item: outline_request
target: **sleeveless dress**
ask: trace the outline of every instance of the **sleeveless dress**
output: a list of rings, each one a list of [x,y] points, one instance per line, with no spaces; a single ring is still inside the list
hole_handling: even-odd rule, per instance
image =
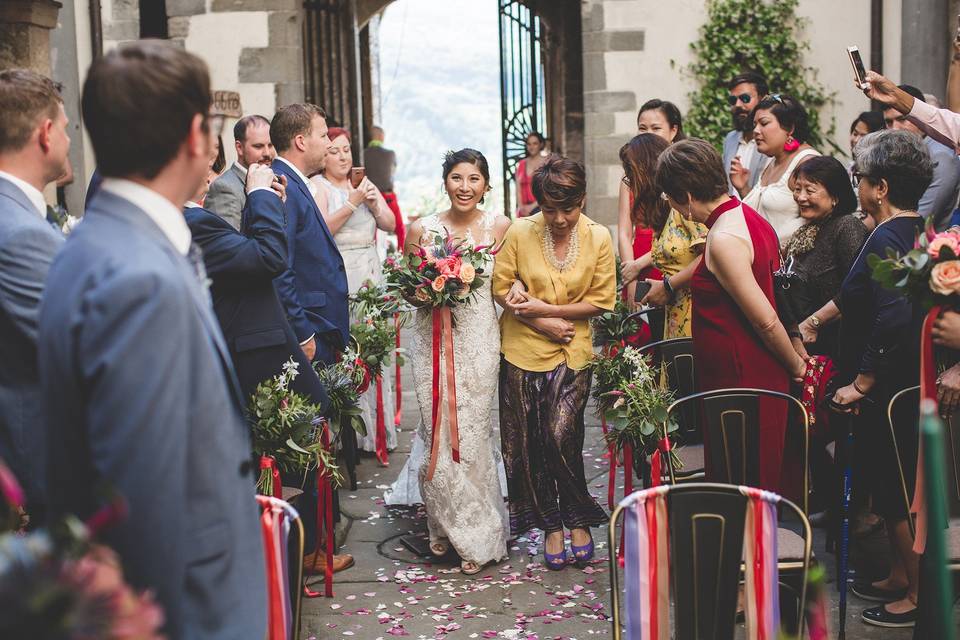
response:
[[[781,177],[776,181],[764,186],[758,181],[751,191],[744,197],[743,202],[765,218],[773,227],[778,237],[779,243],[782,247],[805,222],[799,215],[799,208],[793,198],[793,194],[789,186],[789,180],[798,164],[803,160],[810,157],[821,155],[816,150],[806,149],[796,154]],[[773,162],[772,156],[763,166],[761,173]]]
[[[366,204],[361,204],[333,237],[342,255],[350,294],[355,294],[367,279],[379,284],[383,281],[382,264],[376,241],[376,220]],[[367,428],[367,435],[358,439],[358,444],[363,450],[371,452],[376,451],[376,410],[377,402],[376,385],[372,384],[360,399],[362,418]],[[394,422],[394,398],[391,366],[384,367],[382,374],[382,394],[388,451],[397,447],[397,434]],[[338,188],[321,175],[318,179],[328,192],[328,211],[336,211],[344,206],[348,198],[347,192]],[[351,317],[351,322],[356,322],[358,318]]]
[[[451,455],[448,417],[444,409],[442,415],[438,461],[432,481],[425,480],[430,458],[432,391],[432,320],[429,308],[416,311],[409,353],[421,416],[417,435],[424,453],[417,472],[431,540],[447,539],[463,560],[484,564],[491,561],[498,561],[506,556],[508,521],[500,484],[501,462],[497,445],[499,438],[495,431],[492,411],[498,379],[500,356],[500,332],[490,285],[492,261],[485,275],[487,279],[474,301],[453,308],[453,334],[456,390],[461,462],[455,464]],[[495,214],[484,211],[481,223],[482,237],[474,239],[468,232],[467,241],[475,245],[492,243]],[[420,220],[424,227],[424,237],[446,234],[438,216],[433,215]],[[441,382],[445,380],[445,357],[441,356]],[[442,397],[447,397],[443,382]]]
[[[526,158],[520,160],[517,166],[515,178],[520,188],[521,202],[518,203],[518,208],[525,205],[536,204],[536,199],[532,191],[532,176],[527,174],[526,165]]]
[[[708,268],[709,244],[705,258],[694,273],[691,283],[693,316],[692,329],[693,346],[697,365],[697,387],[699,391],[736,387],[761,388],[785,393],[789,392],[790,379],[786,370],[764,345],[739,307]],[[714,210],[705,225],[712,229],[721,217],[742,215],[748,240],[753,246],[754,257],[752,267],[753,276],[769,301],[775,307],[773,274],[779,267],[779,248],[776,235],[770,224],[749,207],[732,198]],[[774,399],[760,401],[760,466],[757,487],[780,493],[787,408],[784,402]],[[712,467],[709,452],[706,457],[706,481],[720,481]],[[704,446],[708,452],[710,447],[708,434],[704,432]]]

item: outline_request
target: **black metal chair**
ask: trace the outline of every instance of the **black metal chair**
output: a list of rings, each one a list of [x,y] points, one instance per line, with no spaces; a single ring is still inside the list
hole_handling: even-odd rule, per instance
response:
[[[684,337],[654,342],[639,348],[639,352],[651,355],[655,367],[664,366],[667,387],[674,392],[674,397],[680,399],[693,395],[696,391],[695,361],[692,338]],[[697,404],[691,403],[682,405],[677,418],[679,429],[672,435],[682,444],[675,450],[683,466],[676,474],[678,480],[683,481],[704,477],[704,464],[703,441]]]
[[[745,515],[747,500],[738,486],[712,483],[686,483],[669,487],[667,499],[670,537],[669,558],[671,570],[675,628],[672,636],[678,640],[733,640],[737,628],[736,622],[738,586],[741,582]],[[800,612],[804,611],[806,589],[811,558],[812,535],[810,525],[803,511],[793,502],[782,498],[780,503],[784,509],[794,514],[801,524],[800,565],[798,592]],[[610,557],[613,639],[622,639],[620,605],[621,595],[618,556],[612,552]],[[608,530],[610,550],[616,549],[616,526],[629,500],[629,496],[612,513]],[[792,625],[799,628],[798,637],[802,637],[803,615]],[[638,603],[626,603],[625,606],[642,606]]]

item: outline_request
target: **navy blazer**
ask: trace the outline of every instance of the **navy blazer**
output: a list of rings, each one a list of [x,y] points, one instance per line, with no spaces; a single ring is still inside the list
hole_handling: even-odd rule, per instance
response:
[[[244,233],[239,232],[224,218],[203,208],[186,208],[184,214],[195,243],[201,248],[208,277],[212,280],[211,291],[214,308],[237,374],[243,396],[248,403],[258,384],[280,373],[284,364],[292,357],[299,365],[299,373],[292,383],[293,390],[305,395],[312,402],[326,408],[327,398],[325,391],[305,355],[288,322],[273,285],[273,280],[287,269],[287,244],[283,203],[276,194],[263,190],[252,191],[247,200]]]
[[[36,344],[39,308],[49,267],[56,253],[63,244],[63,236],[46,222],[20,188],[7,180],[0,177],[0,458],[8,464],[24,489],[32,525],[43,524],[43,487],[45,478],[46,440],[42,422],[42,397],[39,391]]]
[[[349,327],[348,284],[341,254],[307,186],[285,162],[276,159],[272,165],[274,171],[287,177],[286,202],[288,253],[288,269],[276,281],[276,286],[297,339],[302,342],[314,334],[317,339],[317,358],[329,363],[333,361],[334,354],[342,350],[349,340]]]
[[[128,580],[136,587],[154,589],[166,615],[165,635],[181,639],[263,640],[266,628],[266,594],[262,543],[256,503],[249,431],[241,415],[241,397],[219,326],[193,267],[146,214],[132,203],[101,189],[52,265],[40,313],[39,357],[41,389],[45,397],[50,458],[48,495],[51,513],[87,517],[102,504],[105,490],[116,491],[128,501],[129,517],[104,533],[104,540],[120,554]]]

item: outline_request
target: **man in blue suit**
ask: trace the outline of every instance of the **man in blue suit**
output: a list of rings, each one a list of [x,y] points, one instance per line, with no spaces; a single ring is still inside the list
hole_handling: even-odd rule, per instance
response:
[[[67,119],[57,87],[47,78],[29,70],[15,69],[0,72],[0,151],[0,458],[8,464],[24,488],[32,526],[42,524],[44,517],[43,492],[46,451],[46,440],[42,422],[42,405],[37,368],[37,328],[40,302],[50,264],[64,238],[45,221],[46,207],[42,189],[65,172],[70,141],[67,131]]]
[[[206,275],[181,209],[204,181],[213,147],[209,113],[211,97],[208,69],[200,59],[166,42],[146,40],[112,51],[92,64],[83,88],[82,111],[104,183],[51,267],[40,315],[39,361],[42,393],[47,397],[50,509],[53,514],[73,513],[84,519],[99,508],[109,491],[122,495],[128,506],[128,518],[105,533],[104,540],[118,552],[131,584],[154,590],[165,614],[164,634],[171,639],[263,640],[267,629],[264,557],[255,498],[249,431],[242,417],[243,401],[205,284]]]
[[[295,334],[308,358],[331,364],[349,341],[348,285],[342,257],[314,199],[314,187],[307,178],[320,170],[330,145],[324,111],[320,107],[310,104],[292,104],[279,109],[271,123],[271,139],[278,155],[272,166],[274,171],[287,178],[287,203],[288,270],[275,282]]]

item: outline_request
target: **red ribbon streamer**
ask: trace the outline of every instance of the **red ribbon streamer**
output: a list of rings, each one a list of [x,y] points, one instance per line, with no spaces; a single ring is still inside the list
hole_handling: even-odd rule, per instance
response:
[[[400,334],[401,324],[400,313],[394,313],[394,320],[396,333],[395,338],[395,344],[397,351],[394,356],[395,362],[395,410],[394,423],[396,427],[400,427],[402,414],[402,383],[400,359],[399,350],[401,346],[401,338]]]
[[[616,479],[617,457],[614,443],[608,443],[609,468],[607,498],[608,509],[612,511],[614,507],[615,489]]]
[[[664,437],[658,443],[657,449],[653,453],[651,461],[651,486],[656,487],[662,485],[662,480],[664,457],[668,457],[671,450],[671,445],[668,437]],[[667,464],[670,463],[668,458]]]
[[[316,554],[321,550],[321,530],[325,533],[326,541],[325,550],[324,597],[333,597],[333,556],[335,537],[333,522],[333,507],[332,484],[329,474],[326,470],[318,469],[317,476],[318,502],[316,536],[316,547],[312,557],[316,563]],[[324,419],[321,435],[321,443],[325,450],[329,452],[330,444],[329,425]],[[321,594],[310,589],[304,584],[304,596],[311,598],[320,596]]]
[[[623,448],[624,461],[623,465],[624,471],[624,497],[633,493],[633,453],[632,448],[629,444],[625,444]],[[624,530],[621,526],[621,534],[618,552],[617,553],[618,562],[620,567],[624,567]]]
[[[937,369],[931,332],[935,321],[939,316],[942,310],[942,306],[935,306],[929,310],[924,320],[921,335],[920,372],[920,403],[927,399],[936,401]],[[916,536],[914,546],[914,551],[921,555],[924,551],[926,543],[927,523],[927,511],[923,478],[924,460],[923,439],[919,438],[918,457],[914,498],[911,507],[911,512],[917,513],[916,526]]]
[[[425,480],[432,480],[435,470],[439,454],[440,429],[442,417],[441,412],[441,400],[440,367],[441,351],[445,352],[446,383],[447,393],[447,405],[452,457],[454,462],[460,463],[458,425],[451,311],[449,307],[433,308],[432,324],[432,431],[430,460]]]
[[[283,569],[277,566],[275,550],[277,541],[273,537],[275,515],[271,506],[267,504],[261,514],[261,532],[266,553],[266,575],[268,583],[268,592],[270,596],[268,600],[268,623],[270,640],[284,640],[286,636],[284,604],[281,597],[275,597],[283,593],[286,588],[281,578]]]
[[[375,380],[376,384],[376,434],[375,439],[376,455],[379,461],[383,465],[388,465],[387,436],[386,432],[384,403],[383,394],[383,383],[382,376],[378,375]]]
[[[648,564],[650,568],[650,580],[651,584],[649,605],[650,613],[650,634],[652,639],[659,638],[659,590],[660,582],[658,574],[659,564],[657,560],[659,556],[658,541],[659,528],[657,524],[656,501],[650,500],[644,503],[648,522],[650,558]],[[623,566],[623,537],[621,537],[621,548],[619,558],[620,565]]]
[[[260,456],[260,470],[268,469],[271,471],[272,479],[273,497],[282,499],[282,483],[281,483],[279,471],[274,458],[270,456]]]

